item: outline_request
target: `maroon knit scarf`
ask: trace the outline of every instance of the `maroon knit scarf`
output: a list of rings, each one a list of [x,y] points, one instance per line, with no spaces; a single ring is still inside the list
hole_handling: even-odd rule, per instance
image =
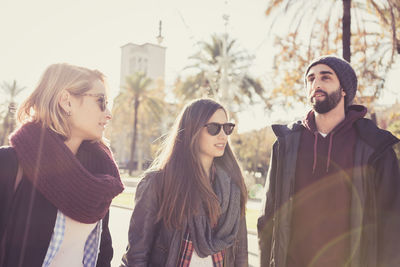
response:
[[[52,130],[43,127],[38,123],[27,123],[15,132],[10,139],[11,146],[16,150],[18,160],[24,171],[24,177],[28,178],[39,192],[56,207],[69,217],[83,223],[94,223],[103,218],[107,212],[113,198],[124,190],[120,179],[119,172],[110,150],[104,144],[84,141],[79,148],[76,157],[64,143],[63,138]]]

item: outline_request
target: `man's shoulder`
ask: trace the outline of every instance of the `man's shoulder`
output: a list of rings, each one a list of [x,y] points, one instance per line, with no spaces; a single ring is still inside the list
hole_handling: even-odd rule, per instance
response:
[[[357,131],[359,137],[364,141],[370,145],[375,148],[383,146],[389,146],[393,145],[400,140],[390,132],[386,130],[379,128],[372,120],[364,118],[360,118],[355,123],[355,127]]]
[[[302,131],[304,128],[301,121],[300,120],[287,124],[274,124],[271,126],[273,130],[273,131],[277,137],[283,137],[296,132]]]

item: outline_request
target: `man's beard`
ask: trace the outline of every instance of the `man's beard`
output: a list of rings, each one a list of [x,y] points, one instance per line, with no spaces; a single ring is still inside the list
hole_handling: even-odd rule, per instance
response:
[[[314,96],[310,98],[310,100],[313,106],[314,111],[320,114],[324,114],[330,111],[336,107],[340,101],[342,96],[341,93],[342,89],[340,86],[337,90],[329,94],[321,90],[316,90],[316,93],[321,93],[325,95],[325,99],[321,101],[316,100]],[[313,103],[313,98],[314,98],[314,102]]]

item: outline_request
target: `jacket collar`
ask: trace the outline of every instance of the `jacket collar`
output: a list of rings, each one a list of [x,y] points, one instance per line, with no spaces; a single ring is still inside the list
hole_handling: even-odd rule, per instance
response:
[[[285,136],[302,130],[305,129],[300,120],[299,121],[293,122],[287,125],[276,124],[271,126],[275,134],[279,139],[279,137],[283,137]]]
[[[355,124],[358,136],[375,150],[375,154],[381,152],[399,142],[400,140],[388,131],[378,128],[370,119],[362,118],[356,121]],[[286,125],[277,124],[271,126],[277,138],[281,138],[301,131],[305,129],[300,120]]]
[[[363,118],[356,121],[355,125],[357,132],[358,136],[365,142],[369,145],[374,148],[375,151],[382,151],[389,147],[390,147],[399,142],[400,140],[391,133],[391,132],[378,128],[371,120]]]

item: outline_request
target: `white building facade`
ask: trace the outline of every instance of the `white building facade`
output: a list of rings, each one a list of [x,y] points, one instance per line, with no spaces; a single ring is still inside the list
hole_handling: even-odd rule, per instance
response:
[[[165,58],[166,48],[162,46],[154,44],[147,43],[140,45],[129,43],[121,47],[121,64],[120,83],[121,87],[124,86],[125,80],[126,77],[136,72],[142,72],[146,74],[150,78],[154,81],[160,79],[165,80]]]

